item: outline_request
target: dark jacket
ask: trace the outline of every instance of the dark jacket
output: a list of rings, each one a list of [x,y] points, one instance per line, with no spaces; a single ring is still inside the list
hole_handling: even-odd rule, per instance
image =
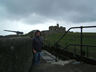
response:
[[[37,52],[41,52],[41,48],[43,47],[43,39],[40,37],[34,37],[32,40],[32,46]]]

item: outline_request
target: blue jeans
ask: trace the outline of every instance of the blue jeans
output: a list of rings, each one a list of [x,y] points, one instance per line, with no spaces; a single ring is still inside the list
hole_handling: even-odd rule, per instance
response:
[[[33,54],[33,64],[36,65],[40,64],[40,52],[36,52],[38,53]]]

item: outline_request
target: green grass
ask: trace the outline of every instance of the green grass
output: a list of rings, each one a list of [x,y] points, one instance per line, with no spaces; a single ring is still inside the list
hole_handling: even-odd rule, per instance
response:
[[[58,43],[61,47],[62,48],[63,48],[70,44],[80,44],[80,39],[81,41],[80,37],[80,33],[68,33],[63,39],[58,42]],[[96,33],[83,33],[83,44],[86,45],[92,45],[96,46]],[[62,33],[51,33],[53,34],[49,34],[45,36],[45,44],[50,45],[48,46],[53,46],[56,41],[64,34]],[[96,54],[95,56],[96,52],[96,47],[90,47],[92,48],[88,48],[89,52],[89,56],[91,57],[95,57],[96,59]],[[69,51],[74,52],[74,49],[75,47],[71,46],[68,48]],[[77,54],[80,54],[80,47],[76,47],[76,48],[77,50]],[[86,51],[87,47],[83,47],[83,51],[85,51],[85,53],[88,52]]]

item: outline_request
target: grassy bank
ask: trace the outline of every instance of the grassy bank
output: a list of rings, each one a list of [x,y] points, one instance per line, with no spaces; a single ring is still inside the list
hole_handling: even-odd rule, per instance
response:
[[[80,33],[68,33],[65,37],[61,39],[58,43],[60,46],[60,48],[64,48],[70,44],[80,44],[80,39],[81,41],[80,37]],[[83,33],[83,44],[85,45],[89,45],[96,46],[96,33]],[[45,36],[45,44],[49,46],[53,46],[56,41],[64,34],[61,33],[54,33],[46,35]],[[84,45],[83,50],[85,53],[87,57],[87,48],[88,50],[88,56],[91,57],[95,57],[96,59],[96,54],[95,56],[96,52],[96,47],[88,47],[85,46]],[[77,54],[80,54],[80,46],[74,46],[76,47],[72,46],[69,46],[67,49],[72,52],[74,52],[74,48],[75,49]]]

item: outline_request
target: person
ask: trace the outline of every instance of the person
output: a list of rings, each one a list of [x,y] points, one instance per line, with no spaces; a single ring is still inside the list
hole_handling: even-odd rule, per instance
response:
[[[41,50],[43,46],[43,39],[41,37],[41,33],[38,29],[35,33],[35,36],[32,40],[32,45],[33,49],[32,47],[33,53],[33,63],[34,65],[39,64],[40,64],[40,56]]]

